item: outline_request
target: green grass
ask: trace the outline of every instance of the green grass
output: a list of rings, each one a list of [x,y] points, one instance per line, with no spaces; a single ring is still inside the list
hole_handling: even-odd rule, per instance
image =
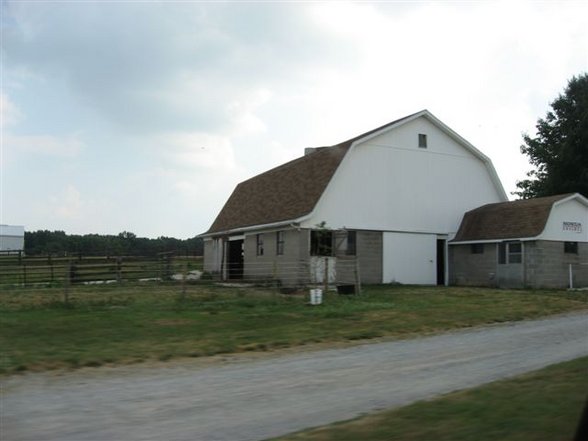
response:
[[[290,435],[279,439],[283,441],[392,441],[396,440],[409,441],[471,441],[536,441],[569,440],[573,439],[588,392],[588,356],[573,361],[551,366],[542,370],[511,379],[496,382],[469,390],[449,394],[435,400],[418,402],[412,405]]]
[[[69,304],[63,303],[63,289],[14,289],[0,294],[0,372],[5,373],[156,360],[250,351],[262,351],[321,342],[341,342],[382,337],[399,337],[430,333],[491,323],[525,319],[588,308],[588,293],[570,293],[563,291],[514,291],[466,288],[383,286],[367,287],[362,296],[340,296],[328,293],[322,306],[308,306],[306,295],[284,295],[266,290],[251,288],[225,288],[190,284],[184,297],[176,284],[71,287]]]

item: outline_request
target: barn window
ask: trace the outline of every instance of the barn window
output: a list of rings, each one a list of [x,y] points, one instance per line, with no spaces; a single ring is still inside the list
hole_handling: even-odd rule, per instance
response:
[[[311,255],[316,256],[331,256],[333,252],[333,235],[332,231],[328,230],[311,230]]]
[[[418,134],[418,144],[419,148],[427,148],[427,135],[425,134]]]
[[[483,254],[484,252],[484,244],[482,243],[477,243],[475,244],[471,244],[471,254]]]
[[[578,242],[564,242],[564,253],[569,254],[578,254]]]
[[[256,252],[257,256],[262,256],[264,253],[263,234],[257,234],[256,237]]]
[[[284,253],[284,232],[279,230],[276,234],[276,254],[279,255],[283,255]]]
[[[357,239],[356,231],[348,231],[347,234],[347,243],[346,254],[349,255],[356,255],[356,237]]]

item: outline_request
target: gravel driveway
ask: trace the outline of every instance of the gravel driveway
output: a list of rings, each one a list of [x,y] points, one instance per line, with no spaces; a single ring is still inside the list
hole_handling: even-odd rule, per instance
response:
[[[539,320],[502,324],[423,338],[293,354],[237,363],[201,365],[192,362],[130,367],[87,369],[65,374],[45,373],[10,377],[3,380],[0,439],[4,441],[33,440],[83,441],[94,440],[130,441],[135,440],[257,440],[357,416],[374,410],[398,406],[446,392],[476,385],[588,354],[588,313],[576,313]]]

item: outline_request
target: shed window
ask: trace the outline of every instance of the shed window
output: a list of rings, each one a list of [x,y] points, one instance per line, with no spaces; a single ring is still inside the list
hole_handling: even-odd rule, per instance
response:
[[[333,235],[332,231],[328,230],[311,230],[311,255],[318,256],[332,256],[333,250]]]
[[[476,244],[471,244],[471,254],[483,254],[484,252],[484,244],[478,243]]]
[[[356,231],[348,231],[347,234],[347,243],[346,254],[349,255],[356,255],[356,237],[357,239]]]
[[[276,254],[279,255],[283,255],[284,253],[284,232],[279,230],[276,234]]]
[[[262,256],[264,253],[264,249],[263,234],[257,234],[256,237],[256,252],[257,256]]]
[[[427,148],[427,135],[425,134],[418,134],[418,144],[419,148]]]
[[[504,242],[499,244],[498,249],[498,264],[515,264],[522,263],[522,242]]]
[[[578,242],[564,242],[564,253],[569,254],[578,254]]]

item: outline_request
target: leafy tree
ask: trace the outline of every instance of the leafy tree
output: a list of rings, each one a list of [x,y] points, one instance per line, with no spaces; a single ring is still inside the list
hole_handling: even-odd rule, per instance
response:
[[[521,152],[529,157],[530,162],[537,168],[527,173],[528,179],[517,182],[517,187],[521,190],[513,193],[524,199],[565,193],[578,192],[588,197],[588,74],[584,73],[570,79],[564,93],[551,103],[552,110],[548,112],[544,119],[539,119],[536,125],[537,137],[532,137],[527,134],[523,137],[524,143],[521,147]]]

